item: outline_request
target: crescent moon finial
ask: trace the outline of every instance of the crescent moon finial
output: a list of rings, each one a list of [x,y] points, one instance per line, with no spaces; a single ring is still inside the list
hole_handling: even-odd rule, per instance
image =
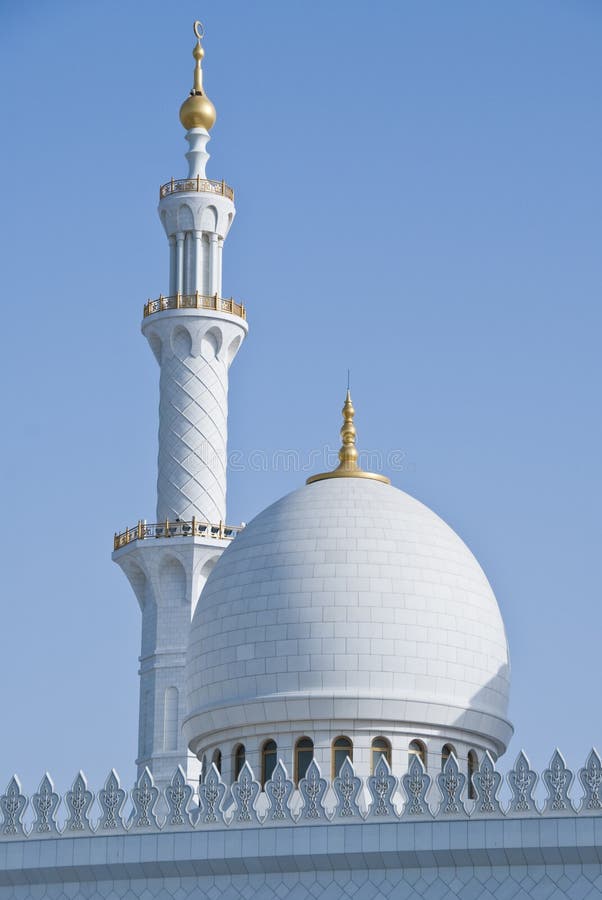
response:
[[[199,41],[203,39],[204,35],[204,28],[202,24],[199,20],[196,20],[193,25],[193,30],[195,35]]]

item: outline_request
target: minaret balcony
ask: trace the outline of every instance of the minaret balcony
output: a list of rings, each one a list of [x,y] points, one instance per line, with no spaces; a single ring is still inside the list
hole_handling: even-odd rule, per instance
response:
[[[207,296],[197,292],[193,294],[178,294],[170,296],[161,296],[154,300],[148,300],[144,307],[144,318],[159,312],[167,310],[189,309],[208,310],[227,313],[241,318],[246,321],[246,309],[244,305],[237,303],[231,298],[221,298],[216,294]]]
[[[214,524],[197,520],[193,517],[191,521],[167,520],[160,523],[149,524],[142,520],[138,522],[136,526],[114,535],[114,551],[118,550],[135,541],[150,539],[162,539],[178,537],[191,537],[210,538],[216,540],[233,540],[239,532],[243,530],[244,525],[236,526],[229,526],[221,522]]]
[[[196,176],[196,177],[184,179],[172,179],[168,182],[160,187],[160,200],[171,194],[182,192],[201,192],[214,194],[225,197],[234,201],[234,189],[222,181],[213,181]]]

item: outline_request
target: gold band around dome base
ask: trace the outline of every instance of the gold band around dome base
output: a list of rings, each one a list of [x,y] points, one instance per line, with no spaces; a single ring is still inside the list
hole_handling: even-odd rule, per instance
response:
[[[319,481],[334,478],[363,478],[381,482],[387,484],[391,484],[390,478],[376,473],[367,472],[360,470],[345,471],[338,468],[332,472],[321,473],[311,476],[306,480],[306,484],[310,484]]]
[[[385,483],[390,485],[390,479],[383,475],[362,471],[358,464],[358,453],[356,445],[356,431],[353,421],[355,413],[349,389],[347,389],[346,399],[342,410],[343,416],[343,424],[340,431],[342,439],[342,445],[339,451],[339,466],[333,471],[326,473],[320,473],[309,477],[306,481],[307,485],[324,479],[345,477],[360,478],[365,478]]]

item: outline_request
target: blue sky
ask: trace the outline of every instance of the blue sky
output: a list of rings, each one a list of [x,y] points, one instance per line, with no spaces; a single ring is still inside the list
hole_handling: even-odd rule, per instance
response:
[[[194,17],[206,22],[205,86],[218,111],[207,174],[235,186],[238,214],[224,250],[224,293],[247,303],[251,332],[231,370],[230,449],[248,462],[229,477],[229,521],[243,521],[303,482],[308,472],[274,470],[270,462],[276,452],[297,449],[302,460],[325,447],[336,448],[346,373],[350,367],[360,446],[403,460],[390,474],[395,484],[430,505],[460,533],[484,567],[504,613],[513,663],[511,714],[517,732],[503,766],[524,746],[536,767],[544,768],[556,744],[577,768],[593,743],[602,748],[600,701],[601,588],[600,259],[602,96],[602,7],[597,0],[528,0],[291,4],[234,0],[213,4],[108,2],[98,4],[5,1],[0,11],[0,62],[2,122],[3,439],[0,452],[4,475],[2,649],[0,656],[0,706],[5,716],[0,785],[16,770],[31,790],[48,768],[63,790],[80,767],[98,784],[112,765],[131,780],[136,749],[139,616],[133,593],[110,557],[113,532],[154,514],[159,369],[138,329],[143,302],[167,291],[167,244],[156,214],[159,184],[186,173],[184,133],[177,112],[191,85]]]

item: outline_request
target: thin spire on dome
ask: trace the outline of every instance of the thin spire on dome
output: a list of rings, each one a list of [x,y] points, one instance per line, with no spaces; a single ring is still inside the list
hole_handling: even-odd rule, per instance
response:
[[[190,96],[185,100],[180,109],[180,119],[184,127],[188,130],[195,128],[202,128],[209,131],[215,123],[216,117],[215,107],[204,91],[203,86],[203,75],[201,63],[204,56],[204,50],[201,44],[201,40],[204,36],[204,30],[202,24],[198,20],[194,22],[193,28],[197,41],[193,51],[193,56],[195,60],[193,87],[190,92]]]
[[[343,424],[340,431],[342,439],[342,445],[339,451],[339,466],[331,472],[317,474],[309,477],[306,482],[307,484],[331,478],[346,477],[366,478],[390,484],[390,479],[380,474],[362,471],[358,464],[358,451],[356,445],[356,429],[354,423],[355,410],[353,406],[350,391],[348,387],[344,405],[342,410],[343,416]]]

